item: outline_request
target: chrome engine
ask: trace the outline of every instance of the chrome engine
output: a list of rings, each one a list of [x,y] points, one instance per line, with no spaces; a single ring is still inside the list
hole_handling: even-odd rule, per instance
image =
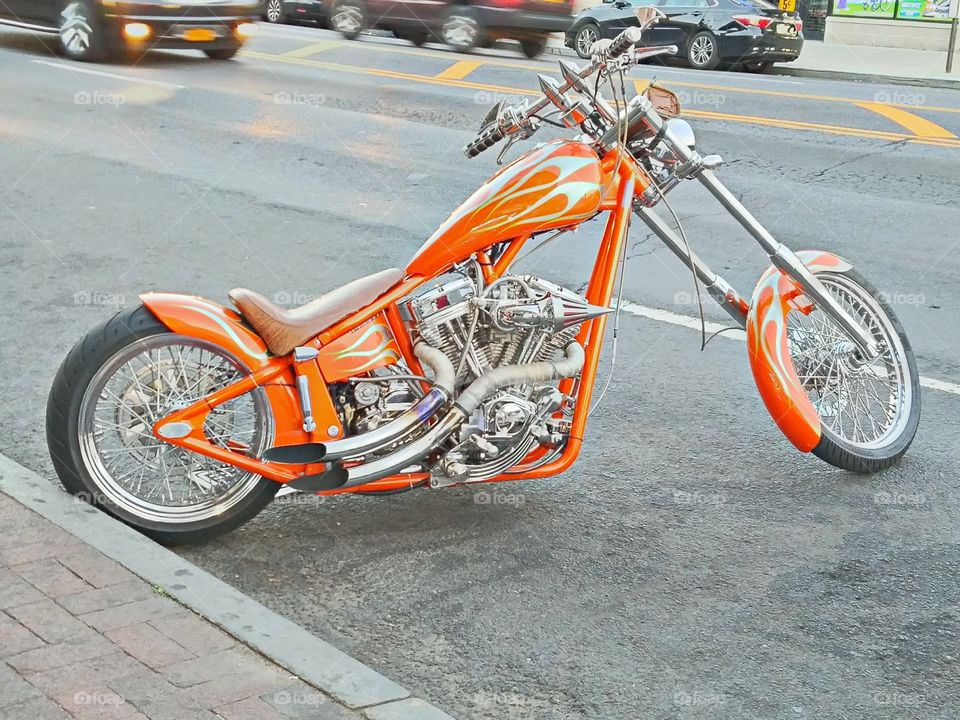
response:
[[[432,287],[407,301],[404,314],[414,334],[444,353],[457,369],[456,393],[486,372],[496,367],[554,360],[577,334],[583,321],[608,312],[608,308],[592,306],[577,293],[533,276],[506,276],[484,287],[470,277],[460,276]],[[555,449],[563,445],[572,407],[554,383],[537,386],[511,386],[489,396],[450,440],[440,460],[432,467],[433,486],[489,479],[517,464],[539,443]],[[556,417],[561,407],[566,414]]]

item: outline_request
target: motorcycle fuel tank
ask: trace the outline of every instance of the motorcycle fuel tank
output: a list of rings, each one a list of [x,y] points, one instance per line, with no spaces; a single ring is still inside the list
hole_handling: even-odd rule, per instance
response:
[[[546,144],[525,154],[490,178],[460,206],[450,216],[421,247],[407,268],[407,274],[431,276],[491,245],[523,235],[568,226],[590,217],[598,211],[603,195],[602,170],[598,156],[591,147],[577,141],[557,140]]]

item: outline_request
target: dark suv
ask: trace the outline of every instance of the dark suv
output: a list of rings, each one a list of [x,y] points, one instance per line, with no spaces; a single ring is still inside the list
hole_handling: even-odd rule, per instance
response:
[[[498,39],[518,40],[524,53],[531,58],[540,54],[546,45],[548,33],[566,31],[572,23],[572,0],[467,0],[463,2],[424,2],[417,0],[335,0],[330,15],[330,26],[350,39],[357,37],[363,29],[375,28],[393,31],[395,35],[419,45],[436,38],[461,52],[488,46]]]
[[[123,50],[141,50],[157,48],[203,50],[210,58],[224,60],[233,57],[245,41],[256,32],[255,22],[262,13],[262,0],[191,0],[179,3],[160,0],[6,0],[0,0],[0,23],[43,33],[57,34],[62,52],[72,59],[87,61],[103,60]]]

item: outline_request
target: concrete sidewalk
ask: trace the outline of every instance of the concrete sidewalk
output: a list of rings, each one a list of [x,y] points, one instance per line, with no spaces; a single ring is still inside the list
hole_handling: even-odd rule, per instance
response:
[[[454,720],[381,675],[137,533],[0,455],[0,644],[0,720],[56,720],[105,718],[130,720]]]
[[[960,88],[960,52],[955,58],[953,73],[945,73],[946,52],[828,43],[806,40],[800,56],[795,62],[775,65],[773,72],[781,74],[895,83],[935,87]]]

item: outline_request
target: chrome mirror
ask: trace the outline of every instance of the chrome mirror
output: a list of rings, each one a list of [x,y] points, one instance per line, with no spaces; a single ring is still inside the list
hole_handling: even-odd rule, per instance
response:
[[[693,151],[696,142],[694,130],[686,120],[679,118],[671,118],[665,121],[668,129],[675,138],[684,145]]]

